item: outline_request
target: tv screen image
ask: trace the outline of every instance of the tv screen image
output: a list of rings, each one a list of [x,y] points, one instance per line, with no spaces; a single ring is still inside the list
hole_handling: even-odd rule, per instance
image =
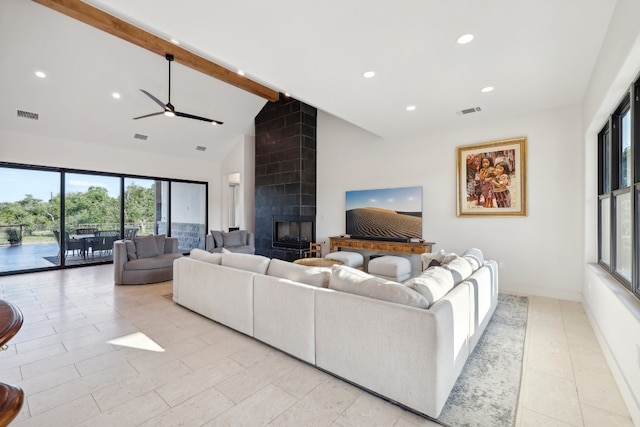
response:
[[[382,238],[403,240],[410,239],[422,239],[422,187],[405,187],[401,188],[379,189],[346,191],[346,233],[353,238]]]

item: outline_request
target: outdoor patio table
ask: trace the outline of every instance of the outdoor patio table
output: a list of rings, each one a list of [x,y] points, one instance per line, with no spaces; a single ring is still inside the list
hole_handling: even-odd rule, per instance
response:
[[[82,241],[83,249],[81,250],[81,254],[84,260],[86,258],[90,244],[92,240],[95,236],[95,234],[78,234],[76,235],[72,235],[71,238],[73,239],[80,240]]]

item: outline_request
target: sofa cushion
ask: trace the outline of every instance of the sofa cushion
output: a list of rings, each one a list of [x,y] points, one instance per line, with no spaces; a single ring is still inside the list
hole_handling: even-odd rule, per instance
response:
[[[242,253],[235,253],[223,250],[222,253],[222,266],[229,267],[254,272],[261,274],[266,274],[270,262],[270,258],[259,255],[246,254]]]
[[[443,266],[444,268],[448,270],[452,273],[455,285],[459,283],[471,275],[473,272],[471,265],[468,261],[461,257],[458,256]]]
[[[401,304],[421,308],[427,308],[429,304],[424,297],[415,291],[402,284],[388,280],[376,277],[357,269],[340,265],[333,265],[329,283],[329,288],[335,290],[367,297]]]
[[[473,272],[475,271],[483,265],[484,265],[484,258],[482,253],[480,249],[472,248],[465,251],[461,256],[471,264]]]
[[[213,237],[214,243],[214,247],[221,247],[224,245],[222,233],[221,231],[211,230],[210,231]]]
[[[241,241],[241,245],[247,245],[248,241],[248,231],[246,230],[239,230]]]
[[[197,248],[191,249],[190,256],[191,258],[206,262],[213,264],[221,265],[222,255],[221,253],[211,253],[207,251]]]
[[[331,273],[331,269],[324,267],[314,267],[301,265],[277,259],[272,259],[267,270],[267,275],[287,279],[296,282],[318,287],[328,287]]]
[[[155,236],[150,235],[148,236],[134,237],[134,241],[136,248],[136,254],[138,259],[154,257],[159,255],[158,247],[156,241]]]
[[[228,233],[224,232],[222,232],[223,242],[224,246],[227,247],[241,246],[244,245],[240,231],[236,230]]]
[[[165,252],[165,246],[166,236],[165,234],[161,234],[159,235],[155,235],[156,244],[158,249],[158,254],[164,254]]]
[[[171,253],[169,254],[165,254],[159,255],[155,257],[145,258],[141,258],[134,260],[125,263],[123,269],[128,271],[141,270],[149,270],[165,268],[173,268],[173,261],[178,258],[182,257],[182,254],[178,253]]]
[[[406,286],[416,291],[425,298],[429,306],[436,302],[450,291],[455,285],[453,276],[450,270],[443,267],[431,267],[426,270],[416,277],[405,282]]]
[[[137,259],[136,248],[135,244],[133,240],[125,240],[125,246],[128,260],[133,260]]]

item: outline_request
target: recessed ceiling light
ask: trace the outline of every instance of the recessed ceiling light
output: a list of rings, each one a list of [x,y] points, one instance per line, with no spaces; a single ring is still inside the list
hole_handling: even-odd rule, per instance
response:
[[[367,78],[371,78],[375,76],[375,72],[373,71],[366,71],[363,73],[363,77]]]
[[[406,110],[409,111],[413,111],[417,108],[416,107],[415,105],[410,105],[406,107]]]
[[[482,87],[481,92],[486,93],[490,92],[494,90],[494,87],[490,86],[488,86],[483,88]]]
[[[40,78],[45,78],[46,76],[46,74],[42,71],[37,71],[36,70],[35,75]]]
[[[471,34],[463,34],[465,35],[461,35],[457,40],[457,43],[460,44],[466,44],[470,42],[474,39],[474,36]]]
[[[121,97],[121,95],[119,93],[115,92],[113,92],[112,95],[113,98],[116,99],[120,99]]]
[[[242,76],[246,75],[245,74],[245,73],[242,69],[238,69],[237,73]]]

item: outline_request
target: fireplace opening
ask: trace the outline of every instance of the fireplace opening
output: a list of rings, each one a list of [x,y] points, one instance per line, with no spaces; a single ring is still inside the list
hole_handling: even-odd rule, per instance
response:
[[[314,217],[274,217],[273,222],[273,247],[290,248],[301,249],[308,248],[310,243],[315,240]]]

